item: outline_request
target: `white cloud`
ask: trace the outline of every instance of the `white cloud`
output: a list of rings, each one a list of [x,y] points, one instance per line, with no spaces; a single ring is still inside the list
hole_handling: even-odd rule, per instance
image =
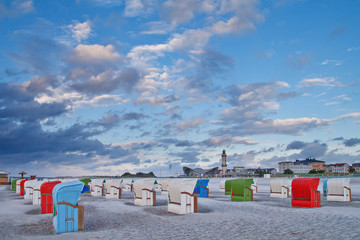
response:
[[[204,120],[204,118],[202,117],[200,117],[196,119],[190,119],[192,120],[182,122],[177,125],[178,130],[181,132],[185,131],[191,128],[195,128],[202,124],[203,124]]]
[[[300,82],[298,86],[300,87],[304,87],[308,88],[320,86],[332,87],[337,86],[342,86],[344,85],[340,82],[339,81],[335,81],[335,78],[331,77],[327,78],[315,78],[305,79]]]
[[[350,47],[352,48],[348,48],[347,51],[348,52],[355,51],[359,51],[360,49],[360,47]]]
[[[136,17],[142,15],[146,15],[152,12],[152,1],[150,0],[126,0],[126,4],[124,12],[125,16],[130,17]]]
[[[71,31],[72,35],[72,36],[78,43],[82,41],[87,39],[91,34],[92,29],[91,28],[92,24],[91,21],[88,20],[88,21],[82,23],[78,22],[74,22],[74,24],[68,25],[67,28]]]
[[[341,104],[338,102],[328,102],[330,103],[325,103],[325,106],[336,105]]]
[[[243,33],[250,30],[255,30],[255,26],[254,26],[253,22],[252,22],[248,20],[241,20],[237,17],[233,17],[226,22],[222,21],[220,21],[216,23],[212,26],[213,31],[217,34],[221,34],[238,33]]]
[[[73,61],[80,63],[102,62],[104,61],[108,62],[112,62],[116,61],[120,58],[120,54],[115,50],[114,46],[109,44],[110,45],[105,46],[96,44],[92,45],[87,45],[79,44],[74,50],[72,56],[69,58]]]
[[[149,29],[140,33],[144,34],[166,34],[170,32],[173,29],[170,24],[166,23],[167,22],[157,21],[153,21],[155,22],[150,22],[145,25],[149,28]]]
[[[323,65],[329,65],[329,64],[333,65],[338,66],[342,65],[342,61],[336,60],[325,60],[320,64]]]

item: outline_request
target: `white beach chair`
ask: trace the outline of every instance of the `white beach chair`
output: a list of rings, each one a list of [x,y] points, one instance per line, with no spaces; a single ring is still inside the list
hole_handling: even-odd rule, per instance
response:
[[[327,196],[327,201],[351,201],[351,194],[350,183],[350,179],[329,179],[327,182],[328,195]]]
[[[277,198],[288,198],[290,193],[290,184],[288,179],[280,179],[278,180],[271,180],[270,183],[270,197]]]
[[[103,196],[104,194],[104,179],[91,179],[91,180],[90,184],[91,196]]]
[[[222,192],[225,192],[225,184],[226,180],[221,180],[219,184],[220,188],[221,193]]]
[[[107,180],[105,184],[106,188],[106,193],[105,197],[108,198],[113,198],[120,199],[121,197],[122,190],[122,186],[121,179],[110,179],[112,180]]]
[[[162,191],[161,188],[162,185],[160,181],[158,180],[160,179],[156,179],[155,181],[154,190],[158,192],[161,192]]]
[[[197,212],[197,196],[193,194],[193,192],[197,182],[197,179],[180,179],[178,180],[172,180],[169,184],[168,192],[169,196],[168,208],[168,212],[179,214],[185,214]]]
[[[45,183],[43,182],[48,182],[47,178],[42,180],[36,181],[33,186],[33,205],[40,205],[41,203],[41,191],[40,193],[41,184]]]
[[[161,194],[164,195],[168,195],[168,191],[169,183],[173,180],[171,179],[163,179],[161,182]]]
[[[154,189],[154,183],[155,179],[140,179],[135,181],[133,185],[134,191],[134,205],[141,206],[147,206],[151,205],[155,206],[156,204],[156,193]]]
[[[20,194],[20,182],[25,179],[20,179],[16,181],[16,193],[19,194]]]
[[[257,180],[255,179],[253,179],[253,184],[252,182],[251,188],[253,191],[253,193],[257,193],[258,191]]]
[[[122,190],[128,192],[128,191],[132,191],[133,189],[133,183],[132,179],[126,178],[125,177],[122,181]]]
[[[24,199],[32,199],[33,197],[33,186],[37,180],[35,178],[34,180],[30,180],[25,182],[24,185]]]

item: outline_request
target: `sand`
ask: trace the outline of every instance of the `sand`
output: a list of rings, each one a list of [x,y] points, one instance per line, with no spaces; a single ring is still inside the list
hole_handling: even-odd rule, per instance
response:
[[[230,196],[226,196],[219,189],[220,178],[211,179],[209,184],[210,192],[210,199],[198,198],[199,213],[183,215],[178,215],[167,212],[167,197],[157,192],[157,206],[142,207],[133,205],[133,192],[123,192],[122,199],[105,199],[105,197],[92,197],[88,194],[82,194],[79,204],[85,206],[85,232],[55,234],[52,225],[52,214],[40,214],[40,206],[31,204],[31,200],[26,200],[10,190],[9,186],[0,186],[0,239],[144,239],[148,240],[153,239],[360,239],[360,178],[353,177],[350,186],[352,190],[352,202],[327,202],[325,197],[322,197],[322,206],[318,208],[297,208],[291,207],[291,199],[282,199],[270,198],[270,179],[258,178],[258,193],[254,194],[254,202],[230,202]],[[322,190],[322,179],[318,190]]]

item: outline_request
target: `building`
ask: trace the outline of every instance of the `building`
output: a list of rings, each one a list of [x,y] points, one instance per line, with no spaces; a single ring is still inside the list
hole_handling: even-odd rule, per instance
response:
[[[358,174],[360,171],[360,163],[353,163],[352,166],[355,170]]]
[[[279,171],[280,173],[284,173],[286,169],[289,169],[293,171],[293,173],[298,174],[305,174],[309,173],[310,170],[324,170],[324,167],[325,161],[320,161],[315,159],[309,158],[304,159],[306,160],[297,160],[294,162],[289,161],[281,162],[279,164]]]
[[[10,173],[5,171],[0,170],[0,185],[9,185],[9,177]]]
[[[218,171],[218,167],[217,167],[210,169],[194,168],[194,169],[187,167],[183,167],[184,174],[187,176],[193,176],[197,177],[206,176],[212,176],[216,175]]]
[[[294,162],[286,161],[284,162],[280,162],[278,163],[279,167],[279,173],[284,173],[286,169],[289,169],[293,171],[292,169],[294,169]]]
[[[334,166],[333,164],[328,164],[330,165],[325,165],[323,166],[325,171],[325,173],[332,173],[333,171],[332,170]]]
[[[334,164],[333,167],[332,172],[335,173],[349,173],[349,169],[350,165],[346,163],[336,163],[338,164]]]

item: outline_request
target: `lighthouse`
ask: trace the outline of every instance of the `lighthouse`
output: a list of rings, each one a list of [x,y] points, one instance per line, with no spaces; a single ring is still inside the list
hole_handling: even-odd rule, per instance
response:
[[[222,157],[222,166],[221,164],[222,168],[222,174],[226,174],[227,170],[226,157],[227,156],[225,152],[225,150],[223,150]]]

